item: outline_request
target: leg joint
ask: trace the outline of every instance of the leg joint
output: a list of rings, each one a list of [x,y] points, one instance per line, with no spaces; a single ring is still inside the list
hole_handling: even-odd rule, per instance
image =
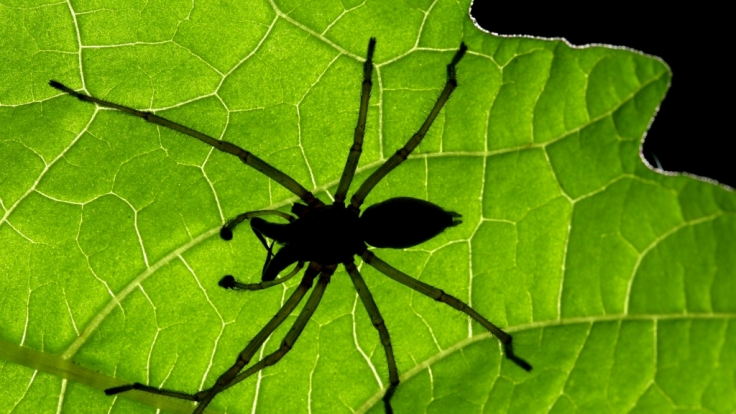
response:
[[[406,148],[402,148],[396,152],[396,155],[402,159],[402,160],[406,160],[408,156],[411,153]]]
[[[244,150],[236,145],[226,141],[214,140],[217,141],[211,145],[215,146],[219,150],[225,152],[235,155],[247,164],[248,160],[251,155],[248,151]]]
[[[354,142],[350,149],[351,152],[358,151],[356,152],[361,152],[362,150],[362,142]],[[355,129],[355,135],[364,135],[365,130],[365,126],[358,125]]]
[[[381,330],[382,326],[384,330],[386,329],[384,320],[380,316],[377,318],[372,318],[371,317],[373,326],[380,332],[382,329]]]
[[[313,282],[314,278],[312,277],[310,278],[306,277],[305,277],[301,280],[300,285],[301,285],[307,289],[309,289],[313,286]]]

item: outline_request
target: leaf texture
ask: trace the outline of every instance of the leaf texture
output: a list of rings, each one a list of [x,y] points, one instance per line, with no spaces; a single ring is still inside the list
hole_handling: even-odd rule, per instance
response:
[[[391,332],[402,382],[392,402],[397,413],[735,412],[736,404],[736,195],[732,190],[688,176],[664,176],[648,169],[639,158],[639,145],[669,86],[671,73],[662,60],[629,50],[601,46],[573,47],[561,40],[493,36],[476,28],[468,17],[468,1],[335,1],[151,2],[15,0],[0,5],[0,160],[0,412],[118,413],[191,412],[189,403],[136,392],[107,398],[104,388],[134,381],[192,393],[210,386],[280,306],[298,281],[260,292],[236,293],[218,288],[217,280],[229,273],[244,281],[258,281],[265,253],[245,225],[228,244],[216,236],[224,221],[248,210],[288,209],[295,197],[251,168],[188,137],[123,114],[85,104],[46,86],[51,78],[95,96],[155,113],[246,148],[295,178],[325,202],[330,202],[351,144],[358,112],[362,63],[369,37],[377,36],[376,65],[364,149],[355,183],[360,183],[417,130],[445,82],[445,67],[462,40],[470,49],[458,68],[459,86],[419,148],[369,195],[367,205],[397,196],[421,197],[463,215],[463,224],[418,247],[401,251],[376,250],[376,254],[401,270],[467,301],[484,316],[513,334],[516,352],[535,367],[530,374],[504,359],[497,341],[456,311],[396,284],[367,266],[360,267]],[[208,413],[383,412],[380,397],[389,377],[381,343],[343,268],[336,273],[319,308],[293,350],[280,363],[216,397]],[[259,357],[277,348],[294,315],[269,339]]]

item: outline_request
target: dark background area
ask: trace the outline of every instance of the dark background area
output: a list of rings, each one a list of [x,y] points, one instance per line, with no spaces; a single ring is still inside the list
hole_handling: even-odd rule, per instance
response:
[[[736,145],[735,133],[729,129],[731,112],[735,108],[733,95],[734,69],[727,63],[734,50],[726,29],[731,25],[726,19],[731,13],[713,7],[708,9],[696,4],[653,6],[648,10],[646,2],[618,2],[568,6],[560,3],[530,4],[523,2],[512,4],[475,0],[470,13],[483,29],[497,34],[565,38],[573,45],[600,44],[623,46],[662,58],[670,67],[673,73],[672,84],[646,137],[643,149],[644,156],[650,164],[671,172],[685,172],[713,179],[736,189],[736,166],[734,162],[734,151],[727,144]]]

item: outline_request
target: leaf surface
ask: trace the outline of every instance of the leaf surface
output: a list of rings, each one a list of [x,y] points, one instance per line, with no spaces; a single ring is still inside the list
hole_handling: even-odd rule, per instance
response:
[[[513,335],[516,352],[535,367],[530,374],[505,360],[497,341],[456,311],[398,285],[364,264],[360,267],[390,330],[402,382],[393,400],[395,412],[733,412],[736,408],[736,194],[731,190],[687,176],[664,176],[651,171],[639,159],[639,145],[669,85],[671,73],[661,60],[632,51],[605,47],[573,48],[563,41],[492,36],[477,29],[467,16],[468,2],[246,1],[236,3],[79,1],[60,3],[16,0],[0,5],[0,120],[5,132],[0,137],[0,274],[0,412],[34,412],[191,412],[191,404],[169,398],[132,392],[114,398],[103,395],[104,388],[134,381],[192,393],[209,386],[276,311],[299,281],[260,292],[235,293],[216,286],[222,275],[232,274],[242,281],[259,281],[265,252],[245,225],[228,244],[216,236],[224,221],[248,210],[287,209],[296,197],[249,167],[190,138],[132,117],[81,102],[46,86],[50,78],[92,95],[161,115],[215,137],[237,143],[292,176],[326,202],[330,202],[352,141],[358,111],[362,62],[369,37],[377,36],[376,67],[364,149],[355,183],[360,183],[417,130],[445,82],[445,67],[462,40],[470,49],[458,67],[459,86],[416,152],[369,194],[367,205],[400,195],[422,198],[463,214],[463,224],[416,248],[400,251],[376,250],[376,254],[403,271],[460,298]],[[336,273],[319,308],[293,350],[281,362],[218,396],[207,412],[383,412],[380,396],[389,374],[377,334],[342,268]],[[294,316],[270,338],[259,358],[276,349]]]

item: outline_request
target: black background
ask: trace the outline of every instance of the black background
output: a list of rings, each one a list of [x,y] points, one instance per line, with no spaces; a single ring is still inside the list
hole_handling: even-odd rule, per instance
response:
[[[725,10],[688,3],[689,7],[670,3],[665,7],[647,6],[646,2],[601,2],[597,5],[585,4],[566,5],[555,2],[543,4],[520,2],[509,4],[475,0],[471,12],[479,26],[496,34],[565,38],[573,45],[600,44],[623,46],[662,58],[670,67],[673,73],[672,84],[646,137],[643,149],[644,156],[652,166],[660,165],[665,171],[686,172],[713,179],[736,189],[736,169],[733,158],[734,151],[727,144],[736,145],[729,112],[735,108],[732,83],[736,80],[734,70],[729,63],[734,47],[726,30],[729,24]]]

